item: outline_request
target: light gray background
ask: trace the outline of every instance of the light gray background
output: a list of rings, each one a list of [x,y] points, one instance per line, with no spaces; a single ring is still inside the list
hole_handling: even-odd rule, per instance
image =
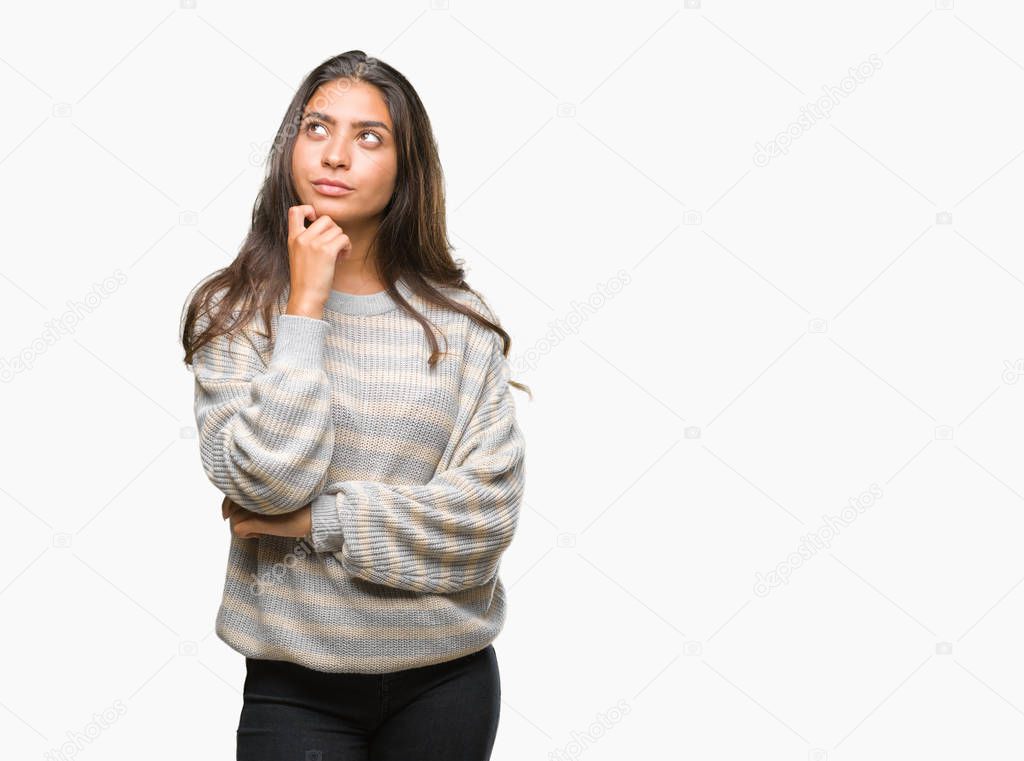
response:
[[[1022,413],[1024,409],[1024,262],[1021,233],[1024,38],[1016,2],[706,2],[582,3],[250,3],[201,0],[192,8],[162,2],[18,3],[3,9],[0,70],[7,119],[0,120],[0,192],[4,212],[2,413],[7,435],[0,499],[7,520],[1,566],[0,730],[6,758],[179,758],[232,759],[245,662],[212,634],[229,544],[218,495],[202,474],[194,433],[192,378],[182,366],[177,323],[189,287],[233,258],[245,234],[269,142],[302,76],[327,57],[357,47],[398,67],[420,92],[433,121],[446,174],[451,234],[474,285],[488,297],[513,337],[514,377],[531,385],[536,398],[514,391],[528,446],[527,504],[501,572],[511,595],[508,624],[496,643],[504,698],[494,759],[951,759],[1019,756],[1024,729]],[[788,571],[786,584],[755,587],[774,568]],[[781,143],[786,152],[758,162],[757,147]],[[798,121],[825,100],[831,112]]]

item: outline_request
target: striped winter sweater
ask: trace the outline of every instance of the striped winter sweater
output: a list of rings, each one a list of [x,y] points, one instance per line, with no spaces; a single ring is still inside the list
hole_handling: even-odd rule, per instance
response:
[[[194,353],[195,408],[202,465],[212,484],[242,507],[269,516],[312,505],[312,535],[302,538],[265,536],[246,540],[232,537],[216,633],[230,647],[249,657],[285,660],[325,672],[385,673],[450,660],[486,647],[502,629],[506,612],[505,590],[498,575],[500,559],[514,536],[524,489],[524,438],[519,428],[500,336],[463,315],[425,303],[400,279],[398,289],[435,326],[442,355],[434,369],[428,367],[429,346],[422,327],[384,291],[362,296],[332,290],[322,319],[283,314],[287,291],[274,314],[274,342],[267,341],[261,317],[232,339],[217,338]],[[493,312],[473,294],[447,287],[444,292],[497,322]]]

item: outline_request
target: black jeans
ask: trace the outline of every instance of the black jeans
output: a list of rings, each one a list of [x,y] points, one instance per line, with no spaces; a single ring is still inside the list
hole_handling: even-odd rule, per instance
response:
[[[247,671],[243,691],[243,703],[237,733],[237,761],[487,761],[490,757],[499,721],[500,677],[493,643],[481,650],[447,662],[383,674],[325,673],[285,661],[246,658]]]

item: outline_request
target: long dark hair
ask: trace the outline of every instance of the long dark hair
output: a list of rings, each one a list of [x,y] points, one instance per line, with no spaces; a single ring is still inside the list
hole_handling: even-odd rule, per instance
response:
[[[393,195],[384,209],[368,255],[392,299],[422,325],[431,347],[430,366],[442,356],[429,321],[408,303],[394,284],[402,277],[411,291],[429,303],[452,309],[495,331],[502,337],[504,354],[507,358],[512,340],[500,324],[446,295],[434,285],[468,291],[487,306],[482,296],[467,284],[462,260],[453,260],[446,227],[443,173],[430,122],[420,98],[406,78],[393,67],[356,49],[326,60],[310,72],[296,92],[279,127],[267,159],[265,179],[253,207],[250,230],[234,262],[210,276],[194,289],[185,309],[181,333],[185,365],[191,365],[194,352],[209,341],[251,321],[260,312],[271,339],[271,313],[283,304],[282,295],[290,283],[287,209],[301,203],[294,186],[291,168],[293,148],[305,107],[319,86],[341,79],[373,85],[380,90],[392,121],[397,154],[397,173]],[[209,316],[200,334],[192,336],[199,315]],[[511,384],[533,395],[528,386],[509,379]]]

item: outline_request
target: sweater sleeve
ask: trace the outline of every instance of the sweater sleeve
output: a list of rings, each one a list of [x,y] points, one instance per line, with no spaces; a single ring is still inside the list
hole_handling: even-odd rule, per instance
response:
[[[508,382],[510,366],[498,347],[493,350],[484,379],[474,397],[449,462],[426,484],[391,484],[361,480],[333,482],[312,502],[310,543],[316,552],[331,552],[349,573],[367,581],[404,590],[427,593],[451,593],[485,584],[497,574],[500,558],[513,539],[525,484],[525,441],[515,416],[514,402]]]
[[[218,336],[193,353],[192,369],[195,379],[195,412],[202,465],[210,481],[235,503],[250,511],[266,515],[284,514],[304,507],[323,490],[334,445],[334,429],[330,410],[331,392],[323,354],[327,322],[304,316],[279,314],[274,335],[274,347],[268,363],[263,360],[247,332],[232,337]]]

